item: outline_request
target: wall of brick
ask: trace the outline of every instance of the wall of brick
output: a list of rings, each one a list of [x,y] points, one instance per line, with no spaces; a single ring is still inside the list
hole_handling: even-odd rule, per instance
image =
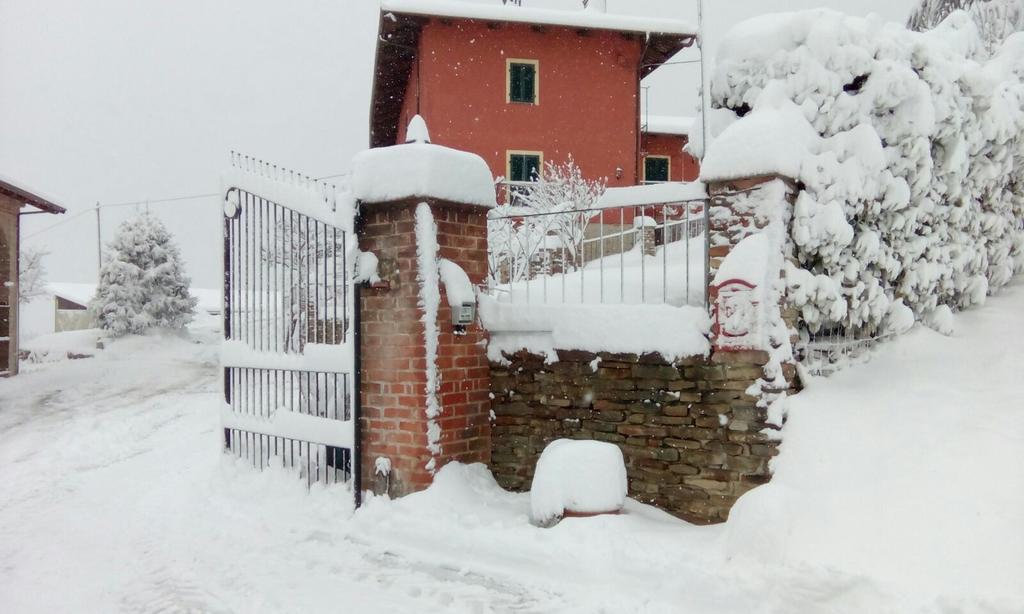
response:
[[[414,212],[419,200],[375,204],[363,207],[360,221],[360,249],[377,254],[382,282],[379,287],[362,289],[360,302],[362,471],[363,487],[399,496],[425,488],[433,479],[426,467],[432,456],[427,447],[426,389],[427,375],[424,328],[419,300]],[[489,456],[489,376],[485,350],[486,334],[477,324],[467,328],[464,334],[455,334],[443,286],[438,321],[440,330],[437,365],[440,383],[437,397],[443,411],[437,421],[441,428],[442,451],[436,462],[438,467],[449,461],[486,462]],[[482,283],[486,274],[486,211],[439,201],[430,201],[438,232],[439,256],[460,264],[473,283]],[[391,460],[392,472],[386,479],[374,473],[375,459],[382,456]]]
[[[654,505],[688,521],[704,524],[724,521],[739,495],[769,480],[768,460],[777,453],[777,443],[761,431],[774,428],[766,424],[766,410],[744,391],[760,376],[769,356],[764,352],[717,352],[709,358],[696,357],[669,363],[659,355],[611,354],[559,350],[557,363],[545,364],[543,357],[525,352],[505,356],[509,364],[490,364],[495,420],[492,430],[491,468],[501,486],[518,491],[529,490],[536,462],[545,445],[558,438],[591,439],[615,443],[622,449],[627,465],[630,497]]]

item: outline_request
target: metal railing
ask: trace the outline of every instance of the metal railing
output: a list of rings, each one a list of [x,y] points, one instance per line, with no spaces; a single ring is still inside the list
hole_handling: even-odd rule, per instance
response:
[[[893,337],[893,333],[868,336],[843,328],[836,327],[816,332],[798,340],[794,348],[794,356],[808,374],[819,376],[829,376],[849,366],[864,363],[870,360],[872,350],[880,343]]]
[[[504,212],[500,206],[489,215],[489,249],[490,289],[500,300],[525,304],[543,303],[704,305],[706,289],[705,199],[677,203],[532,213],[519,207]]]

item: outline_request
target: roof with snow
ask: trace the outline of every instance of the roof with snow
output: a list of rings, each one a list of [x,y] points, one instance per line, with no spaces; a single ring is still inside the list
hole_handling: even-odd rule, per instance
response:
[[[489,23],[515,23],[568,28],[582,33],[591,30],[609,30],[640,38],[645,43],[640,68],[641,78],[653,71],[682,49],[690,46],[695,40],[697,29],[693,24],[680,20],[622,15],[595,10],[557,10],[495,4],[486,4],[449,0],[382,0],[377,45],[371,116],[371,148],[395,144],[403,100],[414,64],[422,26],[432,18],[474,20]]]
[[[644,132],[651,134],[665,134],[686,136],[690,134],[695,122],[694,117],[676,116],[648,115],[644,124]]]
[[[54,199],[43,195],[40,191],[32,188],[11,178],[0,175],[0,193],[16,200],[25,205],[33,206],[41,211],[49,213],[58,214],[65,213],[66,209],[59,205],[55,204]]]
[[[699,182],[690,182],[684,183],[671,182],[666,183],[607,188],[595,205],[596,208],[609,208],[677,203],[687,201],[700,200],[706,198],[706,190],[704,184]]]
[[[353,161],[352,186],[354,197],[364,204],[391,202],[415,198],[444,200],[456,203],[492,207],[496,207],[496,190],[490,170],[483,158],[475,154],[430,143],[426,124],[418,114],[411,120],[407,131],[411,140],[404,144],[369,149],[357,154]]]

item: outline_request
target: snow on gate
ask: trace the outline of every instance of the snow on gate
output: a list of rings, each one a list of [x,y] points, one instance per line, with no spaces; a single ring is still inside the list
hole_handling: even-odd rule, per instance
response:
[[[262,469],[274,464],[297,469],[308,484],[345,482],[358,475],[357,462],[354,311],[349,252],[356,249],[352,234],[353,206],[326,183],[232,152],[232,169],[225,181],[224,224],[224,341],[221,354],[224,382],[224,402],[221,413],[225,449]]]

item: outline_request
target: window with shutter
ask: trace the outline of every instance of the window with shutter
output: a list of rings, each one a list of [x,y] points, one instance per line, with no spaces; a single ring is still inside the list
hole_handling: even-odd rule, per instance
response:
[[[536,181],[540,174],[541,170],[541,155],[532,153],[509,153],[508,158],[508,181],[519,182]]]
[[[508,60],[508,70],[507,97],[509,102],[536,104],[538,99],[537,92],[538,78],[537,71],[538,65],[536,61],[530,60]]]
[[[670,158],[667,156],[648,156],[644,158],[644,181],[648,183],[666,182],[670,181]]]

